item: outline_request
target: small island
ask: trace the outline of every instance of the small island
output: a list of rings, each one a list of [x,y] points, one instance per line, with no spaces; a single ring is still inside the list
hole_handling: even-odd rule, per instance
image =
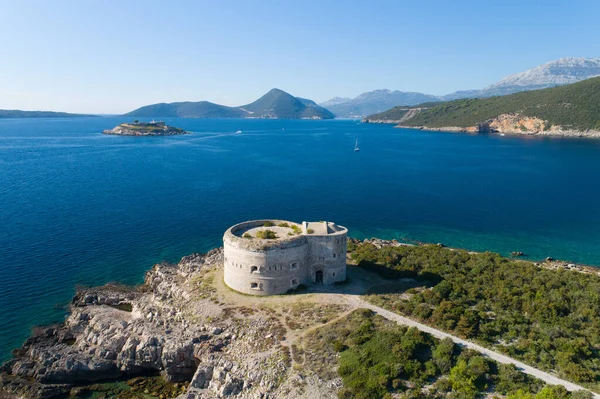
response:
[[[190,133],[180,128],[166,125],[166,123],[162,121],[142,122],[136,120],[132,123],[124,123],[119,125],[112,129],[104,130],[102,134],[130,136],[165,136],[185,134],[189,134]]]

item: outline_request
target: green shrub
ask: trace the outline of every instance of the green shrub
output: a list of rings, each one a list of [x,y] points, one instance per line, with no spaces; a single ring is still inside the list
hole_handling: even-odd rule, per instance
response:
[[[307,229],[307,234],[313,234],[314,232],[314,230],[310,228]]]
[[[248,233],[244,233],[242,237],[247,239],[251,239],[252,237],[252,235]]]
[[[342,342],[336,340],[336,341],[333,342],[333,347],[336,352],[342,352],[348,349],[348,347]]]
[[[274,223],[270,221],[265,221],[263,225],[265,227],[270,227],[274,226]]]
[[[290,227],[290,225],[286,222],[281,222],[283,223],[279,223],[278,226],[281,227]]]
[[[256,237],[260,239],[276,239],[277,237],[276,233],[274,231],[267,229],[265,230],[261,230],[256,233]]]

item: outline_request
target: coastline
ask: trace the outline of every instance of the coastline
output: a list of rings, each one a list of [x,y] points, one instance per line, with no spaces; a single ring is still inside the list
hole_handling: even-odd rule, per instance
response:
[[[393,128],[445,132],[479,134],[484,134],[507,135],[517,137],[549,137],[572,138],[581,138],[600,139],[600,131],[557,130],[539,131],[520,131],[522,132],[508,131],[481,132],[475,127],[456,127],[458,126],[440,127],[413,126],[397,125]]]
[[[0,388],[18,397],[45,398],[69,394],[75,397],[108,388],[102,385],[126,381],[124,392],[143,388],[145,383],[159,386],[156,397],[168,392],[172,397],[185,398],[208,390],[219,396],[255,393],[264,395],[279,394],[290,388],[278,375],[289,369],[285,329],[274,319],[264,320],[265,315],[251,317],[262,307],[275,302],[293,304],[301,299],[295,295],[280,295],[272,297],[248,297],[228,289],[222,283],[223,247],[205,253],[186,256],[176,265],[159,263],[145,273],[144,283],[139,286],[110,285],[78,289],[69,307],[69,314],[64,323],[37,328],[21,347],[13,352],[14,357],[0,367]],[[550,259],[540,262],[511,258],[516,263],[530,264],[552,270],[562,269],[582,273],[600,275],[600,270],[591,266],[577,265]],[[445,246],[441,244],[413,244],[375,238],[361,240],[349,238],[348,244],[369,243],[379,249],[389,246]],[[363,283],[350,282],[333,289],[330,293],[361,295],[373,276],[367,274]],[[256,356],[267,356],[260,373],[252,372],[259,365],[251,360]],[[320,303],[315,297],[320,290],[309,292],[308,297]],[[161,379],[151,382],[146,378],[160,375]],[[325,304],[329,313],[337,305]],[[233,299],[237,296],[241,297],[245,306]],[[466,251],[458,248],[445,248],[449,250]],[[345,309],[335,308],[336,314]],[[339,386],[329,386],[335,391]]]
[[[482,131],[476,126],[465,127],[455,126],[434,127],[422,126],[414,126],[402,125],[403,120],[377,120],[363,119],[362,122],[372,124],[394,124],[394,128],[430,131],[458,133],[485,134],[501,134],[519,137],[530,137],[534,136],[539,137],[581,138],[600,139],[600,130],[588,130],[584,131],[567,129],[563,129],[559,127],[549,129],[551,130],[538,131],[524,130],[526,131],[504,130]]]

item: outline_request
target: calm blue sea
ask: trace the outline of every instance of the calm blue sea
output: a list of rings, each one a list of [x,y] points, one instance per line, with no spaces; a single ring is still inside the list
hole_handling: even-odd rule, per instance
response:
[[[433,242],[475,250],[522,251],[534,260],[548,256],[600,266],[600,184],[600,141],[586,140],[521,138],[400,130],[384,125],[358,124],[352,121],[306,121],[173,119],[166,122],[193,132],[185,136],[139,138],[101,135],[101,131],[126,119],[102,117],[78,119],[0,119],[0,360],[6,360],[11,349],[20,345],[35,324],[61,321],[76,285],[96,285],[108,282],[141,283],[145,271],[158,261],[177,261],[181,256],[219,246],[224,229],[239,221],[257,218],[276,218],[296,220],[332,220],[348,227],[352,237],[395,238]],[[352,151],[357,137],[361,152]]]

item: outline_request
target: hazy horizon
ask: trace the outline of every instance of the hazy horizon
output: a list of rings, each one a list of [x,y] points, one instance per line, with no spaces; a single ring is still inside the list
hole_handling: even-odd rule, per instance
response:
[[[567,8],[557,1],[534,1],[523,4],[517,1],[465,2],[455,5],[434,1],[420,3],[383,1],[374,4],[306,1],[299,6],[271,1],[252,3],[233,1],[228,3],[183,1],[173,4],[137,1],[92,3],[63,0],[54,2],[30,1],[3,4],[3,21],[0,32],[5,39],[3,62],[0,66],[0,109],[42,110],[100,114],[120,114],[151,103],[204,100],[231,106],[248,104],[275,87],[297,96],[321,102],[336,96],[353,97],[379,88],[442,95],[459,90],[481,89],[509,75],[567,56],[594,58],[595,20],[600,4],[592,1],[575,1]]]

